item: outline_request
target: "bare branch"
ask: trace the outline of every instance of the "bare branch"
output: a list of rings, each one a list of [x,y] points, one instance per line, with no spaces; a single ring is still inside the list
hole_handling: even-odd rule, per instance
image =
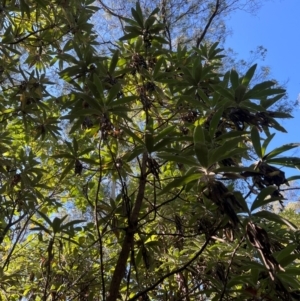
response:
[[[198,39],[197,37],[196,47],[198,48],[205,37],[206,34],[211,24],[214,19],[218,14],[220,5],[220,0],[216,0],[216,3],[215,8],[205,27],[200,37]]]

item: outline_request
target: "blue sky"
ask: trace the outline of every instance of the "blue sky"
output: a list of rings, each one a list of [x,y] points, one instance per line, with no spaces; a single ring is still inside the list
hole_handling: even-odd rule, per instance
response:
[[[248,59],[250,50],[254,50],[261,45],[267,48],[267,56],[263,62],[257,63],[271,67],[271,78],[275,79],[281,83],[286,83],[286,87],[288,94],[290,100],[296,100],[300,92],[300,43],[299,24],[300,0],[294,0],[282,1],[284,0],[266,1],[262,0],[264,5],[253,15],[243,11],[237,11],[232,14],[226,25],[232,29],[232,35],[227,38],[225,46],[231,48],[238,53],[240,59]],[[271,146],[272,148],[286,143],[295,142],[300,142],[300,101],[298,106],[293,113],[294,119],[283,120],[282,124],[288,132],[287,135],[278,131]],[[290,170],[287,174],[299,174],[300,172],[295,170]],[[300,156],[300,150],[295,154],[294,150],[293,155]]]

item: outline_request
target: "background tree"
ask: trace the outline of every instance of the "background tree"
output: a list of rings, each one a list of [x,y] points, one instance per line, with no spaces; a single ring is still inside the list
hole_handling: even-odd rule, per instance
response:
[[[204,43],[195,48],[179,46],[174,51],[165,35],[165,24],[158,15],[159,9],[143,12],[138,3],[132,11],[132,19],[123,19],[125,34],[107,56],[101,56],[97,33],[90,21],[98,8],[89,1],[41,1],[2,2],[2,55],[1,128],[1,220],[0,296],[5,300],[89,300],[257,300],[299,300],[298,230],[295,225],[279,215],[263,208],[270,204],[283,201],[282,186],[300,177],[288,177],[276,166],[299,167],[300,158],[280,156],[284,152],[297,147],[297,142],[271,150],[267,147],[274,136],[269,130],[285,131],[276,119],[292,116],[269,108],[284,97],[285,93],[273,80],[252,84],[256,69],[254,64],[243,75],[234,70],[223,72],[223,54],[217,43]],[[237,181],[247,184],[248,190],[245,194],[237,189]],[[254,160],[249,155],[249,149],[254,149]]]

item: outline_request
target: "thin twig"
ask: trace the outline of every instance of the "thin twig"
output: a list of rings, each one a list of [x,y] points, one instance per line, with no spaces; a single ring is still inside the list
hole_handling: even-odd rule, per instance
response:
[[[221,224],[220,222],[218,225],[207,239],[199,251],[185,264],[181,267],[170,272],[166,274],[157,281],[152,285],[147,288],[141,292],[138,293],[127,301],[132,301],[136,300],[143,295],[148,292],[152,290],[160,284],[167,278],[177,273],[179,273],[183,271],[193,262],[201,255],[210,241],[212,237],[219,228]]]
[[[229,265],[228,265],[225,277],[225,281],[223,285],[223,288],[219,301],[222,301],[225,294],[227,284],[228,280],[228,278],[231,266],[235,255],[237,251],[243,242],[245,238],[246,237],[242,237],[239,243],[233,251],[230,259]]]
[[[213,20],[217,15],[219,10],[220,4],[220,0],[217,0],[216,3],[215,8],[213,13],[209,19],[200,37],[198,39],[197,37],[196,47],[198,48],[200,44],[203,40]]]

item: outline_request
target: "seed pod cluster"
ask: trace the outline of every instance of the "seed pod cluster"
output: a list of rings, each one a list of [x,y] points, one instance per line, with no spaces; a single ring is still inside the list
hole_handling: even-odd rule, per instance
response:
[[[270,127],[274,127],[275,123],[272,117],[274,117],[274,112],[271,111],[261,112],[252,113],[248,110],[244,108],[229,108],[224,113],[224,117],[226,117],[233,122],[237,130],[242,131],[245,127],[245,123],[249,125],[253,125],[256,126],[261,132],[261,127],[265,126]]]
[[[146,88],[143,86],[138,86],[137,88],[137,92],[140,98],[140,100],[143,105],[143,109],[146,110],[150,109],[152,105],[152,101],[147,95]]]
[[[143,69],[147,69],[148,67],[146,62],[143,56],[137,53],[136,53],[132,55],[132,58],[130,66],[131,67],[133,68],[132,75],[136,74],[136,72],[140,72]]]
[[[187,113],[182,115],[181,118],[182,121],[185,122],[191,123],[196,122],[194,121],[198,118],[199,114],[196,110],[194,110],[190,109]]]
[[[106,140],[108,136],[112,132],[114,128],[112,123],[111,122],[109,118],[106,114],[103,114],[100,121],[100,129],[102,136],[103,139]]]
[[[145,29],[143,31],[143,39],[144,45],[146,49],[151,47],[152,43],[151,44],[152,39],[151,32],[150,34],[149,30]]]
[[[241,209],[243,209],[241,205],[236,198],[233,193],[230,192],[227,188],[222,182],[213,180],[213,181],[208,182],[207,188],[205,192],[204,192],[209,199],[215,204],[217,205],[220,210],[221,214],[226,214],[229,218],[234,227],[236,227],[240,222],[238,217],[236,213],[236,210]]]
[[[150,173],[152,173],[157,180],[159,180],[160,168],[160,167],[156,160],[150,157],[147,160],[147,166],[149,169]]]
[[[11,183],[12,186],[16,186],[21,180],[21,174],[18,173],[14,175]]]
[[[272,280],[276,279],[275,278],[275,272],[279,270],[281,271],[285,271],[276,260],[273,256],[271,250],[271,246],[267,232],[262,228],[250,221],[247,225],[246,229],[247,237],[252,246],[257,249],[261,256],[261,258],[265,266],[269,272],[269,274]]]
[[[81,162],[77,159],[76,158],[75,165],[75,170],[74,168],[75,175],[81,175],[83,168],[83,166]]]
[[[89,129],[93,127],[93,123],[92,119],[88,116],[85,116],[85,117],[81,125],[81,128],[84,130]]]

